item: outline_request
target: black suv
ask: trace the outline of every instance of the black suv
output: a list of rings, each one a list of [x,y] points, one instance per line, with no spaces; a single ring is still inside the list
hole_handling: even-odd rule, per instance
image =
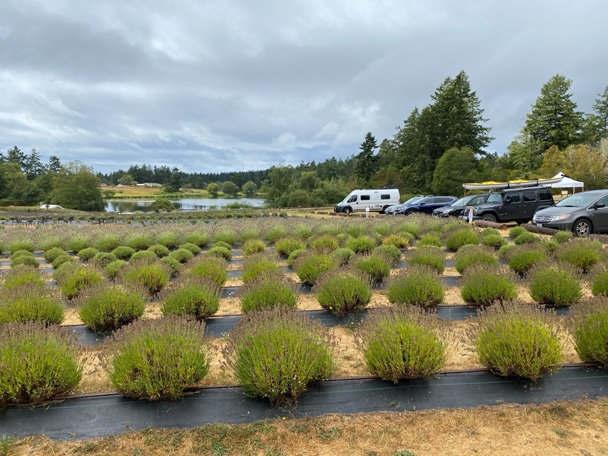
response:
[[[513,189],[506,189],[490,194],[485,204],[478,206],[474,212],[474,219],[480,219],[495,222],[509,222],[514,221],[518,223],[528,223],[532,218],[537,210],[549,207],[554,205],[553,197],[550,189],[546,187],[524,187]]]

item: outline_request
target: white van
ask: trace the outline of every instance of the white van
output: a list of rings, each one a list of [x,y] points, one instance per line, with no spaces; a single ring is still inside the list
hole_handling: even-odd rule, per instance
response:
[[[400,200],[400,194],[398,189],[357,189],[348,194],[343,201],[337,204],[334,208],[334,212],[348,214],[357,211],[365,211],[367,207],[371,211],[378,211],[382,214],[388,206],[399,204]]]

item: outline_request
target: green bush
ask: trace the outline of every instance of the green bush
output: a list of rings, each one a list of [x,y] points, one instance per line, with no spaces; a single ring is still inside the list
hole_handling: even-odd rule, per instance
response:
[[[398,231],[402,233],[407,233],[411,235],[415,238],[419,238],[420,236],[420,228],[418,224],[413,222],[404,222],[406,223],[402,223],[398,228]]]
[[[111,279],[115,279],[119,274],[122,269],[127,263],[126,261],[122,260],[117,260],[108,264],[104,269],[104,271],[107,277]]]
[[[185,249],[190,251],[193,255],[197,255],[201,253],[202,249],[196,245],[192,243],[185,243],[180,246],[180,249]]]
[[[484,229],[483,229],[480,235],[482,239],[488,236],[494,236],[498,235],[499,236],[501,235],[500,231],[494,228],[486,228]]]
[[[21,256],[27,256],[32,257],[34,256],[32,252],[28,250],[26,250],[20,249],[22,250],[17,250],[11,253],[10,258],[13,259],[14,259]]]
[[[479,243],[478,236],[476,232],[470,229],[464,228],[466,229],[460,229],[449,235],[446,241],[446,245],[448,249],[454,251],[458,251],[462,246],[470,244],[474,245]]]
[[[293,268],[296,261],[301,255],[307,252],[307,250],[305,249],[297,249],[290,254],[287,260],[288,266],[292,268]]]
[[[409,246],[410,242],[410,238],[406,236],[396,234],[392,234],[387,236],[382,239],[382,245],[392,245],[400,249],[405,249]]]
[[[454,265],[458,272],[463,273],[468,267],[480,264],[485,265],[496,266],[498,265],[498,261],[493,252],[484,246],[466,245],[461,248],[454,256]]]
[[[219,308],[219,302],[220,288],[214,283],[203,278],[191,276],[183,280],[170,290],[166,290],[163,297],[162,313],[165,315],[172,314],[193,317],[199,320],[207,318],[216,313]]]
[[[420,247],[410,253],[406,258],[409,265],[418,265],[430,267],[434,269],[441,275],[444,271],[445,267],[444,263],[445,255],[439,247],[427,246]]]
[[[435,330],[430,316],[417,309],[409,307],[404,308],[380,310],[373,313],[365,319],[360,328],[358,334],[367,367],[372,374],[395,383],[402,379],[411,379],[435,376],[444,367],[447,357],[445,348],[440,338]]]
[[[596,264],[600,261],[602,250],[602,246],[599,242],[586,239],[578,239],[562,244],[556,252],[556,257],[561,260],[571,264],[579,268],[584,273],[589,272],[595,264]]]
[[[246,395],[268,399],[273,405],[294,402],[300,394],[304,392],[310,383],[329,378],[334,369],[334,363],[332,358],[331,341],[324,329],[318,324],[311,322],[307,317],[292,310],[280,308],[251,313],[247,318],[243,318],[230,333],[227,358],[241,384]]]
[[[129,260],[134,253],[136,253],[134,249],[128,246],[120,246],[116,248],[110,252],[118,259],[125,260]]]
[[[221,242],[228,244],[230,249],[236,242],[236,237],[234,232],[230,231],[221,231],[217,233],[216,234],[214,238],[214,244]]]
[[[89,247],[84,249],[77,252],[77,256],[79,257],[81,261],[85,262],[89,261],[95,257],[99,252],[99,250],[95,248],[91,247]]]
[[[11,268],[14,268],[18,266],[31,266],[35,268],[39,267],[39,262],[31,255],[21,254],[16,256],[11,259]]]
[[[322,275],[315,286],[318,301],[321,306],[327,310],[338,316],[342,316],[349,312],[358,312],[364,309],[371,299],[372,294],[370,284],[368,279],[358,272],[347,270],[332,270]]]
[[[9,243],[7,247],[9,252],[13,255],[17,252],[21,250],[27,251],[31,253],[34,251],[34,246],[32,241],[26,240],[20,239],[22,240],[15,240]]]
[[[180,248],[170,253],[169,257],[173,258],[177,261],[183,264],[187,262],[193,258],[194,254],[189,250],[182,248]]]
[[[516,298],[518,294],[516,286],[508,274],[498,268],[494,268],[480,265],[467,268],[463,277],[463,285],[461,289],[461,295],[465,302],[472,305],[483,306],[488,306],[497,303],[502,303]]]
[[[582,298],[582,292],[581,285],[576,276],[576,272],[570,265],[549,263],[537,265],[530,273],[532,278],[529,289],[531,297],[538,303],[556,306],[568,306],[578,301]]]
[[[375,247],[376,243],[371,237],[364,235],[356,238],[352,238],[347,241],[346,246],[352,250],[356,253],[367,253],[371,251]]]
[[[189,233],[183,238],[187,242],[192,243],[202,248],[208,245],[208,237],[206,233],[202,232],[191,232],[193,233]]]
[[[65,263],[52,274],[58,284],[63,294],[70,299],[78,296],[83,289],[96,284],[102,282],[103,278],[102,273],[93,267],[72,263]]]
[[[399,262],[402,256],[401,250],[395,246],[391,244],[384,244],[377,247],[373,250],[373,255],[377,255],[389,259],[391,266],[393,266]]]
[[[292,286],[281,277],[276,275],[264,276],[251,281],[246,285],[245,290],[240,298],[242,311],[246,313],[254,311],[271,309],[277,307],[286,307],[295,308],[297,303],[297,298]]]
[[[172,249],[177,248],[180,244],[180,239],[175,233],[171,232],[163,233],[156,237],[156,245],[160,245],[168,249]],[[200,247],[199,242],[191,242],[194,244]],[[191,241],[190,239],[186,239],[186,242],[190,243]],[[191,238],[198,241],[201,241],[195,237]],[[204,239],[203,246],[206,242],[206,236]],[[149,248],[153,246],[147,247]]]
[[[266,248],[265,244],[262,240],[258,239],[249,239],[244,243],[242,248],[244,256],[249,256],[258,253],[264,252]]]
[[[55,259],[52,263],[53,268],[57,269],[58,268],[65,263],[72,263],[76,261],[73,257],[66,253],[59,256],[55,258]]]
[[[554,234],[553,238],[560,244],[566,243],[572,239],[572,233],[568,231],[559,231]]]
[[[329,234],[325,234],[316,237],[311,240],[310,245],[312,248],[320,252],[332,252],[337,249],[339,245],[338,241],[335,236]]]
[[[166,256],[159,259],[160,263],[161,263],[168,267],[169,272],[171,277],[174,277],[178,275],[181,269],[181,263],[179,262],[174,258],[169,256]]]
[[[515,226],[509,230],[509,237],[513,239],[514,239],[521,235],[522,234],[526,233],[528,231],[522,226]]]
[[[20,265],[13,268],[7,272],[2,283],[2,288],[9,289],[26,285],[38,285],[42,286],[45,283],[43,278],[40,274],[37,269],[31,267],[26,265]]]
[[[515,272],[521,276],[524,276],[533,266],[546,258],[546,254],[541,248],[525,247],[520,247],[518,248],[514,248],[508,252],[507,258],[509,267]]]
[[[425,233],[417,243],[418,246],[431,246],[440,247],[442,246],[442,242],[441,238],[437,235],[432,233],[427,233],[426,235]]]
[[[145,307],[144,293],[131,285],[127,286],[120,284],[115,285],[97,285],[89,288],[85,291],[77,298],[76,303],[81,320],[94,331],[99,332],[114,330],[124,325],[131,323],[143,315]]]
[[[371,281],[377,284],[382,282],[390,273],[391,264],[390,263],[390,259],[380,255],[370,255],[372,256],[361,257],[355,260],[353,265],[355,269],[367,274]]]
[[[158,258],[155,252],[151,250],[143,250],[141,251],[136,251],[131,257],[129,261],[130,262],[145,261],[152,262],[157,260]]]
[[[243,243],[244,244],[247,240],[254,239],[258,239],[261,237],[261,233],[256,229],[251,229],[241,232],[239,237],[242,244]]]
[[[214,283],[219,287],[223,287],[227,279],[226,264],[225,260],[211,255],[206,255],[199,260],[197,259],[195,263],[191,264],[188,271],[191,275],[204,278]]]
[[[45,260],[51,263],[59,256],[65,254],[67,254],[64,250],[58,247],[54,247],[50,249],[46,251],[45,250],[44,256]]]
[[[294,265],[294,268],[298,276],[303,283],[313,284],[317,281],[321,274],[337,266],[337,262],[334,256],[326,254],[309,254],[298,257]]]
[[[281,273],[278,264],[274,260],[259,254],[247,258],[244,263],[244,270],[242,278],[243,282],[247,283],[263,275],[277,275]]]
[[[0,405],[19,404],[37,405],[56,396],[70,393],[80,382],[82,374],[77,362],[77,347],[65,332],[55,327],[46,327],[40,324],[30,323],[5,325],[0,331],[0,398]]]
[[[158,258],[163,258],[169,255],[170,253],[169,249],[165,246],[161,244],[155,244],[151,246],[146,250],[153,252]]]
[[[443,301],[444,295],[444,290],[440,279],[435,269],[424,266],[413,266],[400,271],[399,275],[392,279],[389,285],[387,297],[390,302],[401,305],[412,305],[424,308],[434,307],[438,305]]]
[[[169,281],[171,274],[170,269],[164,263],[158,262],[150,262],[146,260],[139,260],[141,261],[129,262],[121,271],[120,277],[125,281],[136,283],[142,286],[152,295],[157,294]]]
[[[143,234],[134,234],[127,239],[126,244],[127,245],[137,251],[142,251],[148,249],[152,244],[153,246],[153,241],[150,236]]]
[[[553,254],[558,249],[560,244],[554,239],[547,239],[542,242],[542,244],[545,249],[549,254]]]
[[[109,264],[117,260],[117,257],[111,253],[101,252],[99,253],[93,257],[92,262],[96,265],[101,268],[104,268]]]
[[[507,243],[506,239],[503,238],[499,235],[488,235],[483,237],[482,238],[481,243],[486,246],[491,247],[495,249],[499,249]]]
[[[608,269],[604,267],[594,273],[592,281],[592,292],[594,296],[608,296]]]
[[[160,320],[140,320],[119,330],[110,346],[113,347],[109,371],[109,377],[115,389],[123,396],[153,400],[164,399],[176,399],[183,396],[186,388],[195,384],[205,377],[209,368],[209,364],[203,342],[203,324],[177,317],[165,317]]]
[[[540,238],[534,234],[528,231],[526,231],[514,238],[514,242],[516,245],[527,244],[532,244],[536,242],[540,241]]]
[[[503,376],[513,376],[535,380],[557,368],[563,357],[563,351],[558,332],[551,323],[546,313],[533,306],[512,304],[504,306],[495,306],[481,312],[479,318],[479,331],[476,342],[476,349],[481,363],[496,373]]]
[[[38,244],[42,250],[46,252],[54,248],[61,248],[62,244],[62,242],[60,238],[53,236],[49,237],[46,237],[40,240]]]
[[[66,243],[66,249],[75,252],[77,252],[91,246],[90,240],[87,236],[79,235],[69,239]]]
[[[212,255],[222,258],[228,261],[232,258],[232,254],[230,250],[225,247],[219,246],[215,246],[211,248],[210,248],[208,252]]]
[[[96,248],[100,251],[106,252],[110,252],[120,245],[120,241],[118,237],[114,235],[107,234],[99,237],[94,244]]]
[[[27,284],[4,290],[0,295],[0,325],[11,322],[19,323],[32,322],[41,323],[45,325],[58,324],[63,320],[64,313],[62,303],[49,292],[43,284]]]
[[[604,368],[608,367],[608,299],[604,297],[594,299],[587,304],[579,307],[575,314],[573,331],[576,351],[580,358],[584,362],[598,363]]]
[[[276,241],[275,248],[278,254],[285,258],[289,257],[291,253],[297,250],[305,248],[305,243],[300,240],[300,239],[292,237],[285,237]]]
[[[274,244],[279,238],[284,237],[286,233],[284,228],[279,226],[275,226],[267,232],[265,236],[266,240],[272,244]]]
[[[346,266],[355,255],[355,252],[348,248],[344,247],[345,248],[339,248],[333,251],[331,255],[335,258],[339,266]]]
[[[218,241],[214,243],[213,247],[221,247],[230,250],[232,249],[232,245],[226,242],[222,241]]]

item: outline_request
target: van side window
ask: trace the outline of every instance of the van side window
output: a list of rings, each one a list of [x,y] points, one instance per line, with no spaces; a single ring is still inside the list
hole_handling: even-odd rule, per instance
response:
[[[550,200],[552,199],[552,195],[550,190],[540,190],[538,193],[538,199],[543,201]]]
[[[381,194],[381,200],[389,200],[390,198],[390,194]]]
[[[525,191],[527,192],[523,192],[523,201],[526,202],[535,201],[536,199],[536,192],[532,191]]]
[[[349,203],[354,202],[358,201],[357,200],[357,195],[354,195],[350,197],[348,201]]]
[[[361,195],[361,201],[366,201],[370,200],[370,195]]]
[[[519,203],[520,201],[520,194],[516,193],[511,193],[506,195],[510,200],[511,203]]]

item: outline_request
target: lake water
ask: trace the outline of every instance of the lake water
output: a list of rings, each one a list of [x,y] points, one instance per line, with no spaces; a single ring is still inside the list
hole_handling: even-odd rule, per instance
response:
[[[265,204],[265,199],[255,198],[227,199],[223,198],[209,199],[207,198],[182,198],[184,199],[170,200],[177,210],[183,211],[200,210],[208,210],[212,208],[220,208],[230,204],[237,203],[247,204],[253,207],[261,207]],[[106,200],[106,212],[121,212],[150,211],[150,206],[154,200],[114,199]]]

